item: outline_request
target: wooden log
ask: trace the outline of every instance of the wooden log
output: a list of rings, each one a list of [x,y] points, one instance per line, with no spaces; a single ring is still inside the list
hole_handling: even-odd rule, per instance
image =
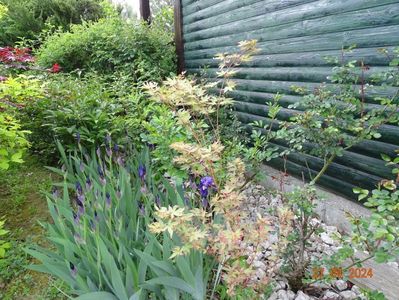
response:
[[[305,167],[294,163],[288,160],[285,160],[281,158],[277,158],[267,162],[267,164],[279,170],[284,171],[291,175],[303,180],[309,181],[311,180],[310,173],[313,179],[317,174],[316,172]],[[338,194],[342,195],[356,202],[356,198],[353,190],[356,186],[335,178],[326,175],[322,176],[318,182],[318,184],[328,189],[333,191]]]
[[[348,31],[368,28],[373,29],[380,27],[395,25],[399,24],[399,5],[384,6],[375,8],[372,15],[369,10],[365,10],[330,16],[325,17],[312,20],[301,21],[272,27],[268,27],[250,31],[246,31],[246,25],[242,24],[242,32],[231,34],[225,34],[223,30],[219,31],[217,37],[207,38],[199,37],[195,40],[189,41],[185,40],[185,46],[187,50],[190,50],[228,46],[243,40],[247,40],[256,39],[261,42],[285,39],[290,38],[310,36],[329,33],[342,33]]]
[[[344,155],[341,157],[337,157],[335,161],[340,164],[346,166],[374,175],[378,176],[382,178],[392,178],[392,167],[388,167],[382,159],[378,159],[357,153],[355,153],[356,149],[351,148],[350,150],[344,151]],[[240,112],[236,112],[238,119],[245,124],[248,124],[255,121],[261,121],[265,124],[272,124],[270,119],[264,117],[256,116],[246,113]],[[309,152],[312,148],[319,147],[314,144],[304,144],[303,147],[305,152]],[[371,141],[374,142],[374,147],[377,148],[384,145],[377,142]],[[275,143],[288,146],[286,142],[280,140]],[[273,124],[273,130],[277,130],[278,128],[277,122]],[[384,147],[379,149],[383,151]],[[361,147],[360,143],[357,147]],[[369,146],[369,144],[364,146]]]
[[[373,175],[336,163],[332,163],[327,170],[325,174],[329,176],[349,183],[353,185],[358,186],[362,188],[374,188],[376,184],[382,180],[383,178]],[[292,152],[286,156],[288,160],[297,164],[304,167],[308,168],[313,171],[318,172],[322,169],[324,163],[322,159],[307,154]],[[271,143],[271,145],[277,146],[280,152],[285,151],[290,149],[278,144]]]
[[[207,39],[221,35],[235,34],[241,32],[248,32],[262,28],[268,28],[281,25],[324,17],[332,15],[333,16],[368,9],[372,9],[375,11],[384,10],[383,5],[388,8],[390,3],[393,7],[397,4],[396,0],[374,0],[370,1],[358,0],[353,0],[349,1],[343,0],[322,0],[315,2],[307,3],[308,1],[299,1],[290,5],[296,5],[293,7],[288,6],[278,10],[271,10],[269,4],[263,3],[255,3],[252,8],[249,6],[236,10],[231,10],[216,17],[210,18],[185,26],[185,33],[186,41],[197,41],[201,39]]]
[[[251,61],[243,63],[242,67],[260,68],[269,67],[299,67],[304,66],[313,67],[332,66],[334,65],[325,58],[332,57],[342,57],[341,49],[332,50],[313,52],[299,52],[276,54],[270,54],[256,55]],[[365,65],[376,66],[388,66],[390,61],[389,57],[379,52],[379,48],[364,48],[360,49],[355,49],[351,52],[344,54],[347,61],[353,60],[364,61]],[[214,58],[214,54],[203,51],[197,51],[195,55],[190,55],[186,54],[187,68],[196,69],[206,67],[211,68],[218,67],[219,61]],[[389,54],[392,58],[394,47],[385,47]],[[231,47],[232,52],[238,50]]]
[[[397,33],[399,29],[399,24],[390,26],[362,29],[356,29],[348,31],[327,33],[310,36],[303,36],[274,40],[266,40],[258,38],[258,47],[260,50],[258,55],[268,54],[297,53],[299,48],[303,52],[310,51],[315,52],[319,51],[336,50],[342,49],[342,47],[348,47],[355,44],[358,49],[363,48],[367,48],[397,46],[399,43],[399,36]],[[237,51],[237,41],[230,40],[228,45],[220,46],[216,46],[206,43],[199,45],[194,49],[190,49],[185,45],[185,54],[187,58],[192,58],[193,54],[198,55],[205,53],[212,56],[222,52],[232,52]]]
[[[184,24],[190,24],[202,19],[208,18],[213,16],[218,15],[230,10],[241,7],[244,7],[253,3],[260,2],[260,1],[264,2],[264,0],[242,0],[238,1],[234,0],[228,0],[220,1],[213,5],[209,5],[208,1],[200,0],[196,7],[190,3],[184,5],[187,5],[183,12],[184,16]],[[214,4],[214,1],[210,2]]]
[[[257,68],[236,68],[233,78],[236,79],[259,80],[275,80],[301,82],[331,82],[329,77],[333,74],[332,67],[281,67],[267,68],[259,67]],[[388,67],[373,67],[364,73],[364,78],[367,83],[372,83],[373,76],[386,72],[391,68]],[[188,73],[202,74],[202,76],[210,78],[215,78],[219,69],[213,68],[208,68],[204,70],[187,68]],[[361,72],[360,67],[352,71],[359,76],[361,76]]]

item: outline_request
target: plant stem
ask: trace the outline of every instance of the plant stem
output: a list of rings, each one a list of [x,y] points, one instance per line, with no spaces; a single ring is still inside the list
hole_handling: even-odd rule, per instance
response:
[[[323,167],[316,176],[310,183],[312,185],[314,185],[321,177],[326,171],[333,161],[335,159],[336,155],[334,154],[327,160],[326,160],[323,166]]]

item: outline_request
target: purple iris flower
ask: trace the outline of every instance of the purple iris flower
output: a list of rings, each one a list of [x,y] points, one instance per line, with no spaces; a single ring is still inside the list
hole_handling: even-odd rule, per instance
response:
[[[83,204],[79,199],[78,201],[78,215],[80,216],[84,215],[85,211],[85,209]]]
[[[122,167],[124,166],[124,162],[123,158],[119,155],[118,154],[117,160],[117,164]]]
[[[106,183],[106,179],[104,177],[104,173],[100,166],[98,166],[98,171],[100,178],[100,183],[103,185],[107,184]]]
[[[158,207],[161,207],[161,203],[160,196],[157,195],[155,199],[155,202]]]
[[[76,190],[77,194],[82,194],[83,192],[82,186],[81,186],[80,182],[76,182],[75,187],[76,185]]]
[[[89,177],[87,177],[86,180],[86,189],[89,190],[92,188],[92,183]]]
[[[76,267],[73,263],[70,262],[69,264],[70,266],[70,271],[73,278],[76,278],[78,271]]]
[[[109,193],[107,191],[106,196],[106,203],[107,207],[110,207],[111,205],[111,197]]]
[[[145,216],[145,207],[143,203],[140,203],[139,206],[139,211],[142,216]]]
[[[213,178],[209,176],[204,176],[206,177],[201,178],[200,182],[198,186],[200,194],[202,199],[207,198],[208,194],[209,194],[209,190],[215,186]]]
[[[81,160],[79,167],[80,171],[83,172],[84,170],[84,165],[82,161]]]
[[[80,144],[81,138],[81,136],[79,132],[77,132],[75,137],[78,144],[79,142]]]
[[[58,189],[54,187],[52,191],[52,195],[54,198],[58,198],[59,196],[59,190]]]
[[[139,177],[140,177],[142,181],[144,181],[146,173],[146,167],[143,165],[139,165],[138,171]]]
[[[79,215],[74,212],[73,213],[73,218],[75,225],[79,225],[80,219]]]
[[[119,145],[118,144],[114,144],[113,150],[116,152],[120,151],[119,150]]]
[[[111,148],[107,143],[106,148],[106,153],[108,157],[111,157],[112,155],[112,149]]]

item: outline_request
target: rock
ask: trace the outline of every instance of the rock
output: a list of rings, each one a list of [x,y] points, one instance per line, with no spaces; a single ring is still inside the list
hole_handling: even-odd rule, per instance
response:
[[[324,295],[323,299],[329,300],[340,299],[341,297],[341,296],[331,291],[326,291],[326,293]]]
[[[334,285],[335,285],[335,286],[339,291],[343,291],[347,289],[348,287],[347,283],[343,280],[337,280]]]
[[[265,271],[261,269],[257,269],[256,272],[256,276],[260,279],[264,279],[262,278],[266,277],[266,273]]]
[[[298,291],[298,294],[297,292],[295,300],[310,300],[311,298],[307,295],[302,292],[303,291]]]
[[[349,291],[344,291],[339,293],[340,296],[345,300],[353,300],[357,298],[357,296],[355,292],[348,290]]]
[[[287,285],[286,282],[282,281],[278,281],[277,283],[276,281],[275,290],[277,290],[286,289]]]
[[[269,297],[268,300],[277,300],[278,298],[277,292],[272,293]]]
[[[396,262],[388,262],[387,265],[388,265],[395,268],[399,268],[399,264]]]
[[[334,241],[327,233],[323,232],[320,235],[320,237],[324,243],[328,244],[329,245],[333,245],[334,243]]]
[[[327,284],[322,282],[316,282],[311,285],[320,289],[329,289],[330,287],[331,286]]]
[[[259,261],[254,261],[253,264],[252,264],[254,268],[261,269],[265,270],[266,268],[266,266],[263,262]]]
[[[280,300],[290,300],[289,298],[286,290],[280,290],[277,292],[278,298]]]
[[[359,287],[355,285],[353,285],[351,289],[351,291],[357,294],[358,295],[362,294],[361,293],[361,291]]]
[[[295,293],[293,291],[289,290],[288,292],[287,290],[287,295],[289,300],[294,300],[295,298]]]

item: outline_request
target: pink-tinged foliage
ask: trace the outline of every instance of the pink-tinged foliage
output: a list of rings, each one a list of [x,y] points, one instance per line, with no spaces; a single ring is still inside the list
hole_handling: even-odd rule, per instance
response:
[[[5,47],[1,47],[0,50],[0,61],[7,64],[18,62],[18,63],[22,63],[27,64],[32,63],[35,61],[33,56],[31,54],[31,49],[27,48],[21,48]]]

